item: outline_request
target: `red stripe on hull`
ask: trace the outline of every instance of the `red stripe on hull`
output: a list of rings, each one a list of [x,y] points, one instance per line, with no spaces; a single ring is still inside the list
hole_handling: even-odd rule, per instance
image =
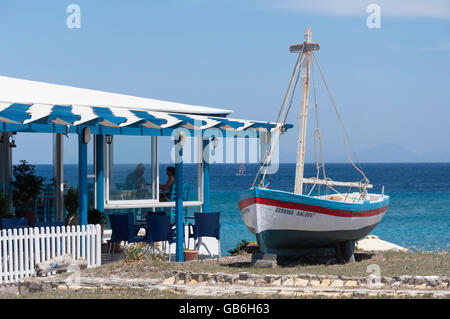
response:
[[[388,208],[388,205],[375,209],[363,211],[348,211],[329,208],[325,207],[308,205],[304,204],[270,199],[258,197],[251,197],[253,198],[248,198],[241,201],[238,204],[241,211],[245,208],[253,204],[259,204],[291,209],[300,210],[317,213],[335,216],[340,217],[368,217],[378,215],[386,212]]]

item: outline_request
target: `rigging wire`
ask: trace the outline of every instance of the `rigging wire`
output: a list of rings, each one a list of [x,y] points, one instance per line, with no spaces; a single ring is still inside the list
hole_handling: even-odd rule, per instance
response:
[[[289,112],[291,108],[292,102],[292,96],[294,95],[295,91],[298,81],[298,76],[300,73],[301,66],[303,62],[305,56],[303,53],[303,48],[297,59],[288,87],[286,94],[284,98],[277,117],[277,125],[276,130],[279,130],[282,135],[284,132],[284,127]],[[271,159],[273,150],[275,145],[279,142],[279,138],[280,134],[277,134],[275,140],[272,144],[264,161],[260,166],[257,172],[254,180],[252,186],[253,189],[257,180],[263,169],[265,169],[259,185],[264,188],[265,187],[264,182],[266,176],[267,170],[267,165]],[[291,95],[292,84],[295,78],[295,74],[298,74],[294,86],[292,94]],[[290,95],[291,96],[290,105],[286,110],[287,101]],[[283,118],[282,122],[280,124],[280,118]]]
[[[354,168],[361,174],[363,178],[361,182],[363,185],[363,189],[362,191],[360,187],[360,192],[365,191],[365,184],[369,183],[368,179],[364,173],[359,163],[358,162],[359,167],[355,164],[350,155],[348,151],[347,144],[347,140],[353,154],[356,159],[356,156],[349,137],[346,131],[341,118],[340,114],[338,110],[335,102],[330,90],[329,89],[327,84],[323,73],[319,63],[313,51],[312,54],[320,72],[322,80],[329,95],[336,114],[339,121],[340,126],[343,139],[345,152],[348,159],[351,163]]]
[[[303,48],[296,61],[293,72],[276,121],[277,127],[274,129],[280,133],[275,136],[275,140],[270,147],[264,160],[261,164],[254,179],[252,186],[254,188],[258,177],[264,169],[259,186],[263,188],[267,187],[270,182],[266,185],[264,185],[268,167],[266,166],[271,160],[273,150],[279,141],[279,137],[284,133],[284,126],[292,106],[293,100],[300,75],[300,70],[305,56]],[[345,151],[347,158],[355,169],[361,174],[363,178],[360,182],[359,190],[360,194],[360,198],[364,198],[366,191],[366,184],[369,184],[369,181],[362,169],[361,165],[358,161],[349,137],[346,131],[332,94],[328,87],[323,73],[319,63],[313,51],[312,53],[313,57],[316,63],[324,85],[329,95],[340,125]],[[314,143],[316,170],[317,170],[316,179],[320,181],[320,168],[322,168],[323,181],[325,182],[326,190],[330,189],[341,196],[341,193],[334,188],[328,183],[333,181],[327,177],[326,173],[322,147],[322,137],[319,124],[317,101],[317,95],[314,76],[314,63],[311,63],[311,71],[314,94],[314,101],[316,120],[316,128],[314,132]],[[348,150],[347,141],[352,152],[356,159],[358,165],[353,161]],[[318,183],[314,183],[308,194],[310,195]],[[318,159],[317,150],[317,144],[319,144],[319,150],[320,154]],[[350,187],[345,198],[348,198],[351,187]],[[294,87],[292,86],[295,77]],[[320,193],[320,183],[318,187]]]

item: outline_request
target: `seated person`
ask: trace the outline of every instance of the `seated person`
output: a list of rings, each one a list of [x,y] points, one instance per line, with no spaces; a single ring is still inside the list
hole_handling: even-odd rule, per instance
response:
[[[166,173],[168,177],[166,184],[160,184],[159,189],[160,187],[160,201],[163,202],[168,202],[170,199],[170,195],[172,191],[173,185],[174,187],[175,177],[175,167],[171,166],[170,166],[166,168]]]
[[[143,176],[145,172],[146,169],[144,164],[140,163],[141,164],[138,164],[133,172],[129,173],[126,179],[125,186],[126,190],[141,190],[145,184],[145,180]]]

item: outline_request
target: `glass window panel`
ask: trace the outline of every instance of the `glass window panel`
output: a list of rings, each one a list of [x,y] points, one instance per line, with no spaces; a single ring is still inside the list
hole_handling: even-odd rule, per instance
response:
[[[151,200],[156,198],[153,185],[151,147],[151,137],[147,136],[122,136],[116,135],[113,139],[111,157],[109,163],[109,201],[136,200]]]

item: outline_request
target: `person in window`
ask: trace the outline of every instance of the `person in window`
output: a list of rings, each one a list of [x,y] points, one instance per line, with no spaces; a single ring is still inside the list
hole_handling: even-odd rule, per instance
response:
[[[163,202],[168,202],[170,199],[170,195],[174,186],[175,178],[175,167],[171,166],[170,166],[166,168],[166,173],[168,177],[166,184],[160,184],[159,189],[160,187],[160,201]]]
[[[144,164],[140,163],[141,164],[138,164],[133,172],[129,173],[126,179],[125,186],[127,190],[135,190],[137,191],[142,189],[145,184],[144,174],[146,169]]]

